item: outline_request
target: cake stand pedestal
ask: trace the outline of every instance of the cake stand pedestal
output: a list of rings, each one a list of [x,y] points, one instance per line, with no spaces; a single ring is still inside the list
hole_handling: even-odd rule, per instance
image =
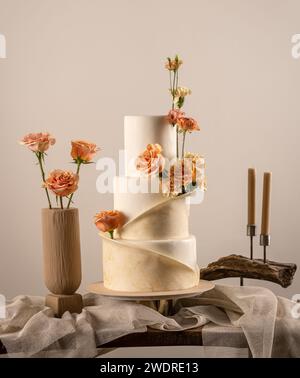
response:
[[[98,282],[90,284],[87,289],[89,292],[109,297],[120,300],[127,300],[136,301],[141,304],[145,305],[159,312],[164,315],[168,315],[172,312],[173,302],[174,299],[185,298],[192,297],[213,289],[215,285],[213,282],[202,280],[200,280],[198,285],[194,287],[187,289],[170,291],[150,292],[134,292],[122,291],[110,290],[105,287],[103,282]]]

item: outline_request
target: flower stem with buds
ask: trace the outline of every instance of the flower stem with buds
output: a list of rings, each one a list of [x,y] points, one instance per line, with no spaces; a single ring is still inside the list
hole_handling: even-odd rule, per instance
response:
[[[80,167],[82,163],[82,160],[78,160],[77,163],[77,168],[76,173],[78,176],[80,169]],[[69,209],[70,205],[71,204],[74,193],[72,193],[69,198],[68,204],[67,205],[67,209]]]
[[[170,77],[171,88],[172,102],[172,110],[174,110],[175,106],[174,99],[175,101],[175,95],[178,85],[178,69],[173,71],[173,81],[171,78],[171,74]]]
[[[171,87],[172,101],[172,110],[174,110],[175,106],[174,99],[175,101],[175,93],[177,89],[178,85],[178,70],[175,70],[173,73],[173,82],[172,84],[171,75],[170,76]],[[179,148],[178,131],[178,125],[176,125],[176,157],[179,158]],[[170,72],[171,74],[171,71]]]
[[[42,163],[43,157],[43,153],[41,152],[36,152],[36,154],[39,164],[42,176],[42,179],[45,184],[45,174],[43,166],[43,161]],[[49,193],[47,188],[45,186],[45,190],[49,206],[49,209],[52,209],[52,207],[50,198]]]

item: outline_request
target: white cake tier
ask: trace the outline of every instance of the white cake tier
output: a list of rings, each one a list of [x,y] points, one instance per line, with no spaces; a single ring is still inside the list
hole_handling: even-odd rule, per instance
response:
[[[173,240],[164,240],[130,241],[122,239],[109,239],[105,234],[101,234],[103,241],[103,261],[104,283],[105,287],[112,290],[137,292],[150,291],[157,291],[178,290],[190,288],[196,286],[199,281],[199,269],[196,260],[196,242],[193,236],[185,239]]]
[[[124,127],[125,149],[126,154],[125,171],[125,176],[136,176],[140,173],[136,171],[135,164],[136,159],[142,151],[144,151],[147,145],[157,143],[161,145],[163,149],[163,154],[167,159],[171,160],[176,157],[176,129],[170,125],[166,124],[164,116],[125,116],[124,121]]]
[[[115,177],[114,184],[114,208],[124,214],[126,221],[124,225],[118,232],[118,237],[123,239],[132,240],[161,240],[187,238],[189,234],[188,226],[189,202],[185,196],[172,198],[166,197],[158,192],[154,193],[150,192],[151,189],[148,178],[134,177]],[[157,183],[158,179],[152,179],[152,183]],[[137,190],[139,185],[140,191]]]
[[[183,239],[161,240],[148,240],[130,241],[133,245],[147,249],[149,252],[154,251],[172,259],[174,259],[194,269],[197,267],[197,263],[196,241],[195,236],[191,235],[188,237]]]

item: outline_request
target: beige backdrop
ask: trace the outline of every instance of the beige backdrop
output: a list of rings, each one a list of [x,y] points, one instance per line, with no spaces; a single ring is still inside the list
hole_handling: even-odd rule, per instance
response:
[[[49,151],[48,168],[70,168],[70,139],[83,138],[94,141],[103,148],[102,156],[116,157],[123,144],[123,116],[127,114],[164,114],[169,108],[168,77],[163,65],[166,56],[178,53],[183,57],[182,83],[192,88],[193,94],[187,101],[186,110],[201,122],[201,132],[188,140],[190,150],[200,150],[207,158],[208,191],[204,204],[192,207],[191,230],[197,237],[199,262],[202,266],[219,257],[231,253],[248,253],[248,241],[245,235],[246,219],[246,176],[249,165],[257,167],[260,192],[263,170],[273,171],[272,216],[272,244],[268,255],[272,259],[299,263],[300,185],[299,169],[300,105],[300,61],[291,57],[291,36],[300,32],[300,0],[294,0],[150,0],[0,0],[0,33],[5,35],[7,43],[7,59],[0,59],[0,120],[2,161],[1,184],[1,242],[0,291],[9,298],[21,293],[42,294],[46,292],[43,284],[40,217],[40,210],[46,203],[44,194],[40,188],[40,177],[32,154],[17,144],[17,140],[30,131],[49,130],[57,139],[57,144]],[[82,171],[80,189],[74,200],[80,209],[83,275],[82,293],[89,282],[101,279],[100,241],[92,221],[93,214],[99,210],[112,208],[112,195],[96,193],[95,183],[98,173],[94,166],[86,166]],[[276,293],[290,297],[300,291],[300,273],[287,291],[267,283]],[[255,256],[263,254],[256,241]],[[261,209],[259,192],[258,213]]]

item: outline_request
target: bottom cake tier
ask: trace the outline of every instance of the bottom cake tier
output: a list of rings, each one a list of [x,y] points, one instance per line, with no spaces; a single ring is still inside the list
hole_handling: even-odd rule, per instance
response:
[[[197,264],[196,241],[194,235],[184,239],[162,240],[154,240],[136,241],[121,239],[111,239],[105,234],[101,234],[103,241],[103,266],[104,286],[109,289],[118,291],[145,292],[153,292],[188,289],[198,285],[199,281],[199,268]]]

